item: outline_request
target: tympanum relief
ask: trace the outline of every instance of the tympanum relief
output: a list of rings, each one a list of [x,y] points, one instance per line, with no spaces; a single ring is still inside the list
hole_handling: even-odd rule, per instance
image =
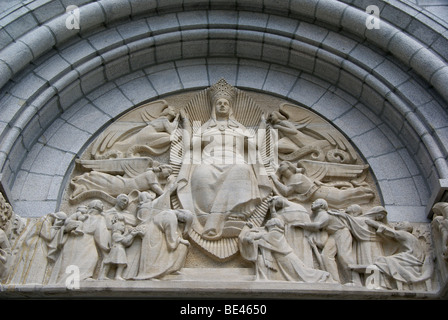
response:
[[[195,266],[207,265],[210,260],[216,268],[224,268],[229,261],[253,270],[253,281],[285,281],[336,284],[372,289],[431,290],[432,258],[429,248],[429,233],[421,226],[412,226],[408,223],[389,223],[369,168],[342,133],[310,110],[276,99],[264,100],[258,96],[233,87],[223,79],[212,86],[191,96],[188,101],[179,99],[172,103],[162,100],[151,102],[131,110],[104,130],[77,161],[59,211],[36,219],[22,219],[4,202],[1,239],[0,264],[4,284],[63,284],[70,266],[79,267],[81,280],[133,281],[167,279],[182,273],[184,268],[191,268],[189,257],[195,254]],[[223,280],[232,280],[232,274],[223,273]]]

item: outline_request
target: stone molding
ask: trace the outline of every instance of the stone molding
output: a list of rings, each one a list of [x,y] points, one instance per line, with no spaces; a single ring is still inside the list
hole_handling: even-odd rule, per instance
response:
[[[380,29],[382,36],[378,38],[370,31],[361,32],[356,28],[367,16],[358,3],[351,5],[330,1],[313,2],[293,1],[288,8],[274,8],[266,3],[264,11],[255,4],[256,14],[234,9],[247,9],[248,4],[243,2],[234,5],[195,3],[202,10],[193,12],[187,3],[180,12],[173,2],[164,2],[156,10],[162,17],[156,17],[155,3],[118,1],[112,7],[105,2],[79,4],[81,13],[86,20],[80,31],[64,32],[66,18],[59,5],[53,18],[42,21],[42,25],[27,33],[23,32],[16,41],[2,51],[4,66],[13,80],[5,85],[2,102],[9,107],[2,110],[0,158],[2,165],[2,183],[15,202],[19,198],[25,175],[36,174],[29,165],[37,151],[55,128],[66,128],[79,139],[67,149],[58,144],[46,145],[65,159],[67,165],[80,152],[91,134],[136,104],[180,91],[203,88],[230,72],[230,78],[239,87],[274,93],[315,109],[325,117],[344,123],[318,102],[334,93],[349,102],[361,101],[351,113],[362,113],[389,137],[390,143],[401,148],[390,160],[400,158],[407,174],[396,178],[412,180],[412,187],[428,195],[447,174],[445,137],[447,116],[443,109],[446,103],[438,93],[426,90],[432,79],[443,79],[442,59],[433,59],[432,49],[413,40],[390,20]],[[106,110],[94,103],[93,110],[102,115],[99,121],[87,128],[67,123],[68,116],[87,99],[91,103],[108,88],[117,88],[112,93],[123,101],[115,110]],[[44,196],[35,194],[36,201],[46,201],[50,208],[57,204],[58,185],[62,180],[63,172],[51,181],[51,190]],[[383,194],[401,182],[378,172]],[[393,9],[416,16],[415,9],[394,3],[379,6],[383,12]],[[149,89],[144,95],[123,94],[132,83]],[[406,67],[424,68],[422,75],[428,83],[407,73]],[[314,91],[301,91],[300,86],[310,81]],[[360,141],[360,131],[349,132],[346,135]],[[105,31],[93,32],[99,23],[106,23]],[[157,76],[163,75],[174,80],[163,84]],[[400,201],[385,199],[392,205],[400,207]],[[275,75],[281,76],[281,82],[269,81]],[[240,71],[250,70],[252,79]],[[343,33],[336,33],[334,27],[342,27]],[[391,52],[395,57],[384,57],[384,52]],[[225,74],[213,75],[218,68]],[[427,195],[419,206],[426,206]],[[229,63],[234,67],[224,68],[224,63]],[[436,31],[441,25],[433,22]],[[56,48],[45,53],[52,45]],[[36,67],[27,65],[30,60]],[[324,95],[322,88],[330,93]],[[332,16],[325,14],[330,9]]]
[[[348,138],[371,168],[391,220],[429,223],[434,203],[446,200],[448,141],[447,85],[448,81],[447,23],[415,5],[398,1],[370,1],[380,7],[381,25],[379,31],[365,28],[365,1],[300,0],[278,3],[274,1],[206,1],[202,0],[138,1],[73,1],[56,1],[33,1],[24,6],[14,8],[0,16],[0,142],[0,191],[6,195],[16,211],[25,217],[38,217],[57,210],[75,160],[104,128],[131,109],[146,102],[193,92],[208,87],[223,77],[237,87],[259,96],[273,95],[308,108],[331,122]],[[137,285],[127,288],[106,281],[100,284],[84,284],[92,296],[97,296],[99,288],[110,287],[110,296],[132,295],[137,297],[150,294],[169,297],[183,294],[191,289],[185,282],[153,283],[148,286]],[[278,290],[287,298],[312,297],[320,295],[303,284],[292,284],[288,288],[273,284],[266,290],[255,284],[246,290],[246,281],[214,287],[213,295],[243,297],[257,289],[264,298]],[[437,293],[392,293],[396,298],[438,298],[446,296],[446,266],[438,259],[441,283]],[[66,296],[67,288],[31,286],[22,287],[11,295],[57,295]],[[64,8],[75,3],[80,9],[81,22],[79,30],[67,30],[65,23],[68,15]],[[384,298],[390,294],[347,290],[356,297]],[[203,281],[197,297],[211,294],[209,282]],[[341,297],[331,293],[336,287],[321,287],[328,297]]]

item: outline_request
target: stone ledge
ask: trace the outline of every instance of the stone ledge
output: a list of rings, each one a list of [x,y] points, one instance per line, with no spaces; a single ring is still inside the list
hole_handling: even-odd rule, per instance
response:
[[[427,292],[423,291],[371,290],[364,287],[357,287],[334,284],[305,283],[282,281],[256,281],[247,279],[251,276],[248,271],[242,271],[245,272],[232,280],[220,278],[224,280],[199,280],[195,276],[185,281],[185,275],[169,276],[169,280],[120,281],[108,280],[90,280],[80,282],[80,289],[69,289],[64,285],[39,285],[35,284],[23,285],[1,285],[0,290],[0,298],[122,298],[186,298],[190,299],[199,298],[246,298],[289,299],[308,298],[333,299],[439,299],[438,290]],[[200,269],[203,277],[208,277],[215,274],[212,269]],[[182,269],[181,272],[189,274],[190,270]],[[223,269],[219,269],[222,275]]]

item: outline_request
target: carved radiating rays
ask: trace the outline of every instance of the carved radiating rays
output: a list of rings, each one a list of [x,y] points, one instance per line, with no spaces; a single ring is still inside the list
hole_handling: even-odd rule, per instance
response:
[[[231,98],[231,106],[233,110],[233,118],[244,126],[245,126],[251,135],[256,135],[263,116],[263,111],[251,97],[241,90],[232,87],[223,80],[220,80],[222,84],[226,86],[225,90],[232,90],[234,94]],[[211,87],[201,91],[193,97],[181,111],[183,112],[190,123],[192,130],[188,135],[197,133],[201,126],[211,118],[213,109],[212,100],[213,93],[211,91],[215,88]],[[191,240],[199,246],[207,254],[213,258],[222,261],[228,260],[238,254],[238,237],[225,237],[218,240],[208,240],[203,238],[193,227],[189,234]],[[185,136],[186,133],[183,128],[179,128],[173,133],[170,154],[170,164],[173,168],[173,172],[176,176],[187,156],[185,148],[184,139],[191,138]],[[260,161],[264,164],[268,173],[272,173],[276,170],[271,166],[274,154],[272,141],[274,140],[269,126],[260,131],[259,148]],[[255,209],[248,218],[248,222],[257,227],[261,226],[266,216],[268,209],[268,199],[264,199]],[[172,208],[180,208],[181,206],[176,196],[172,196]]]

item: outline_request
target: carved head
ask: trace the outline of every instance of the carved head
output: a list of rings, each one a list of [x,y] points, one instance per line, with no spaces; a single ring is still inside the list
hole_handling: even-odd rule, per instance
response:
[[[214,106],[215,112],[217,117],[229,117],[231,110],[230,103],[227,99],[223,98],[219,98],[219,99],[215,101]]]
[[[173,169],[171,165],[166,164],[162,164],[157,167],[153,169],[154,173],[155,171],[158,177],[166,179],[167,178],[173,173]]]
[[[128,206],[129,202],[129,197],[125,194],[121,194],[117,196],[116,200],[116,204],[120,209],[124,209]]]
[[[233,112],[232,105],[234,101],[236,96],[236,92],[234,87],[229,84],[223,79],[222,79],[209,88],[209,95],[212,106],[212,115],[214,118],[219,117],[231,118]]]
[[[155,199],[155,195],[154,193],[146,192],[141,192],[138,197],[139,203],[144,203],[149,202]]]
[[[300,168],[296,166],[292,163],[288,161],[283,161],[282,163],[281,161],[279,168],[278,167],[278,172],[281,176],[285,176],[288,177],[294,174],[298,173],[302,173],[304,172],[304,168]]]
[[[176,117],[177,113],[176,109],[175,109],[171,106],[166,106],[161,113],[160,116],[164,116],[168,118],[170,120],[174,119]]]
[[[88,207],[84,205],[80,205],[82,206],[78,206],[76,210],[78,212],[83,214],[87,213],[88,209]]]
[[[285,198],[281,196],[275,196],[271,199],[271,203],[275,206],[275,208],[279,209],[284,208],[288,206],[288,200]]]
[[[433,214],[434,212],[433,218],[435,218],[439,216],[444,218],[447,219],[448,217],[448,203],[446,202],[439,202],[435,204],[432,209],[433,209]]]
[[[321,198],[317,199],[312,203],[311,208],[313,211],[318,210],[328,210],[328,204],[326,200]]]
[[[413,232],[413,226],[409,223],[405,221],[400,221],[402,222],[397,223],[394,228],[397,230],[405,231],[411,233]]]
[[[191,228],[193,221],[193,214],[188,210],[183,209],[179,209],[177,210],[176,211],[176,215],[179,222],[184,224],[184,227],[182,233],[185,238]]]
[[[363,216],[371,218],[371,219],[385,223],[387,223],[387,213],[386,209],[382,206],[375,206],[365,213]]]
[[[54,213],[50,213],[49,216],[53,218],[53,226],[59,227],[57,226],[63,226],[64,223],[67,218],[67,214],[61,211]]]
[[[124,223],[120,221],[117,221],[112,224],[112,232],[117,233],[115,232],[122,233],[125,231],[125,225]]]
[[[102,212],[104,207],[102,201],[100,200],[92,200],[88,205],[88,213],[96,213],[94,212],[100,213]]]
[[[348,206],[346,210],[346,213],[353,216],[360,216],[362,213],[362,208],[358,204],[354,204],[349,206]]]

